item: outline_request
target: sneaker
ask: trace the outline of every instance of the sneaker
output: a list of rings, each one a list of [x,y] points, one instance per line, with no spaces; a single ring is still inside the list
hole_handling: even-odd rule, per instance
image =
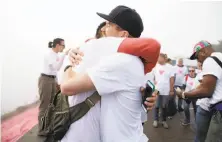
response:
[[[165,129],[168,129],[169,127],[167,123],[165,122],[167,121],[163,121],[162,124]]]
[[[190,124],[190,122],[185,121],[181,123],[183,126],[186,126]]]
[[[153,127],[156,128],[158,127],[158,121],[155,120],[153,123]]]

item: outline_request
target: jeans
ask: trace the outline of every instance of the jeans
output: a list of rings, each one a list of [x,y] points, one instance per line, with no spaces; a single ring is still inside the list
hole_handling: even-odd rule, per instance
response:
[[[179,112],[183,110],[182,106],[183,102],[183,99],[181,98],[176,97],[177,99],[176,103],[177,101],[177,109]],[[180,87],[178,88],[182,89],[182,86],[174,86],[174,88]],[[176,93],[177,92],[174,92],[175,96],[177,96]]]
[[[211,119],[212,115],[212,112],[208,111],[207,111],[203,109],[199,106],[197,107],[196,118],[196,131],[195,142],[205,142],[205,141],[207,134]]]
[[[184,103],[184,110],[185,118],[185,122],[188,123],[190,122],[190,103],[192,103],[194,110],[194,116],[196,116],[196,109],[197,111],[196,105],[196,101],[198,100],[194,99],[191,99],[193,100],[185,100]]]
[[[217,111],[217,112],[214,113],[211,119],[210,125],[207,136],[206,142],[221,142],[222,140],[222,112]]]
[[[167,113],[167,108],[166,110],[169,98],[169,95],[158,95],[156,105],[154,111],[154,120],[158,121],[159,119],[159,108],[162,108],[162,121],[166,121]]]

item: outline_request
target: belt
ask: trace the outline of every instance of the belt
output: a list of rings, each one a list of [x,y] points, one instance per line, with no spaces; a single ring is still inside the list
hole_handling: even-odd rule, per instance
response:
[[[51,78],[56,78],[56,76],[54,75],[49,75],[42,73],[41,72],[41,76],[43,76]]]

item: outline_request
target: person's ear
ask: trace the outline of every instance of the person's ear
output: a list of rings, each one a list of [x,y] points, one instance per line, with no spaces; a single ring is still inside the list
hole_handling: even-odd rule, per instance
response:
[[[121,33],[121,37],[129,37],[129,33],[126,31],[122,31]]]

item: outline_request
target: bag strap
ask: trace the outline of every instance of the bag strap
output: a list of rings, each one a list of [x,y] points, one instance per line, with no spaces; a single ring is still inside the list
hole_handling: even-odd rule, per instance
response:
[[[101,100],[101,96],[99,95],[97,91],[95,91],[92,95],[86,98],[84,102],[91,108],[94,106],[95,106],[96,103]]]
[[[51,98],[50,104],[51,102],[54,106],[55,104],[58,96],[61,92],[60,88],[58,91],[53,98],[52,100]]]
[[[81,103],[69,108],[70,115],[69,113],[70,124],[71,124],[83,117],[92,107],[94,107],[97,102],[101,100],[101,96],[99,95],[97,91],[95,91],[92,95],[86,98],[85,101]],[[75,113],[72,113],[72,110],[76,111],[74,112],[78,111],[78,116],[75,116]],[[74,108],[78,106],[78,105],[81,106],[79,109],[75,110]]]
[[[222,62],[215,56],[209,56],[212,58],[216,61],[218,65],[222,68]]]

